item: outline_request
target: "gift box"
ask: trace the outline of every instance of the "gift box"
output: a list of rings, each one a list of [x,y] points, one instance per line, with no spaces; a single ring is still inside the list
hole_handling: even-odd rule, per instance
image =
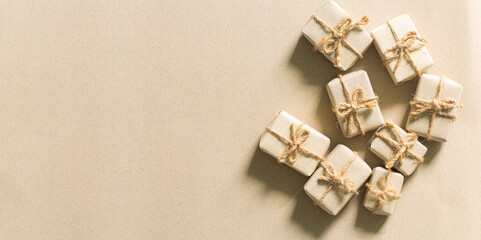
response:
[[[324,210],[331,215],[337,215],[340,211],[349,201],[353,195],[357,194],[359,189],[371,174],[371,168],[354,152],[344,145],[337,145],[333,150],[321,164],[321,165],[305,184],[304,189],[307,195],[314,201],[316,206],[320,206]]]
[[[318,166],[319,162],[324,160],[324,156],[328,149],[330,144],[330,139],[304,123],[284,111],[280,111],[264,132],[261,137],[259,145],[260,149],[265,152],[276,158],[278,162],[283,163],[293,168],[306,176],[310,176]]]
[[[393,213],[398,201],[401,197],[400,193],[403,184],[404,178],[401,174],[392,172],[381,167],[377,167],[373,169],[371,177],[369,181],[366,186],[368,190],[365,196],[363,205],[374,214],[381,215],[390,215]]]
[[[374,44],[395,84],[399,84],[406,81],[411,80],[420,75],[430,67],[433,65],[433,61],[426,47],[427,42],[428,41],[420,37],[409,15],[407,14],[403,14],[372,30],[371,34],[374,40]]]
[[[418,83],[414,98],[410,103],[411,107],[406,126],[406,128],[409,132],[413,132],[427,139],[442,142],[446,142],[452,124],[456,117],[457,109],[464,106],[459,103],[463,89],[462,85],[446,77],[429,74],[423,74]]]
[[[417,140],[418,138],[416,134],[406,132],[401,128],[390,121],[386,121],[386,123],[375,132],[369,144],[369,149],[376,155],[384,161],[385,167],[389,169],[393,167],[406,176],[412,174],[419,164],[424,161],[424,157],[427,151],[427,148]]]
[[[368,131],[374,130],[383,125],[384,120],[377,102],[377,96],[375,95],[366,72],[362,70],[353,72],[334,79],[328,83],[326,88],[332,104],[335,113],[338,119],[342,132],[346,138],[350,138],[359,135],[363,135]]]
[[[332,62],[336,68],[344,71],[350,68],[362,55],[372,43],[372,37],[364,30],[360,26],[368,23],[368,18],[364,17],[359,21],[352,20],[345,11],[335,2],[329,1],[324,4],[308,21],[302,31],[303,35],[314,45],[314,50],[320,52]]]

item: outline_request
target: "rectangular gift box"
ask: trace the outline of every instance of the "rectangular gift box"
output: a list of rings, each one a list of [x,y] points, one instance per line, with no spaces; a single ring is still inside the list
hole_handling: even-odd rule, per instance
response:
[[[349,92],[351,96],[347,96],[345,91],[339,78],[336,78],[329,82],[326,87],[333,107],[339,104],[348,103],[356,88],[361,88],[364,92],[366,97],[375,97],[369,78],[366,72],[362,70],[360,70],[342,76],[346,88]],[[361,125],[366,133],[367,132],[376,129],[385,123],[379,107],[376,100],[376,104],[374,108],[364,108],[358,110],[358,114]],[[338,112],[335,112],[339,122],[342,132],[346,138],[350,138],[361,134],[359,127],[352,123],[352,132],[348,133],[348,121],[341,117]]]
[[[329,27],[334,28],[342,19],[342,18],[348,15],[338,4],[333,1],[328,1],[315,13],[317,17],[326,23]],[[346,34],[345,39],[354,49],[360,53],[364,53],[372,42],[372,38],[369,33],[364,30],[360,27],[356,27]],[[319,23],[315,19],[311,17],[302,30],[303,35],[314,45],[318,44],[329,32]],[[348,69],[359,59],[358,55],[343,44],[342,44],[340,52],[341,56],[341,60],[338,69],[345,71]],[[334,63],[334,54],[329,55],[323,53],[324,56]]]
[[[374,40],[374,44],[383,61],[386,60],[384,53],[389,49],[396,46],[397,43],[393,33],[387,23],[386,23],[372,30],[371,34]],[[399,84],[413,79],[419,75],[412,64],[408,60],[408,56],[404,55],[401,59],[400,64],[395,73],[393,71],[398,60],[394,60],[386,64],[387,69],[395,84]],[[393,30],[401,41],[408,32],[413,31],[418,33],[409,15],[407,14],[403,14],[387,22],[392,26]],[[421,72],[423,72],[433,65],[433,61],[426,47],[425,46],[409,53],[410,57]],[[421,44],[421,41],[417,40],[412,42],[414,44],[409,46],[415,47],[416,45]]]
[[[436,96],[438,87],[441,77],[436,75],[428,74],[424,74],[420,77],[414,97],[426,100],[433,100]],[[446,142],[454,119],[447,117],[436,115],[431,131],[430,139],[439,142]],[[426,137],[429,129],[432,115],[432,112],[427,111],[416,118],[409,116],[407,121],[406,128],[409,132],[413,132],[421,136]],[[459,104],[463,90],[463,86],[451,79],[444,77],[443,85],[440,94],[440,99],[453,99]],[[455,108],[450,111],[450,113],[455,115],[457,113],[457,109]]]
[[[369,144],[369,148],[371,151],[385,162],[391,159],[396,153],[396,152],[392,145],[379,137],[375,136],[378,134],[381,134],[395,141],[395,142],[399,142],[394,133],[388,125],[382,125],[376,132],[373,136]],[[403,162],[398,161],[392,166],[404,175],[407,176],[413,173],[420,163],[412,154],[406,153],[405,157]],[[423,158],[427,152],[427,148],[417,140],[415,142],[408,150],[418,156]],[[398,126],[394,124],[392,124],[400,135],[401,139],[405,139],[408,133]]]
[[[398,201],[397,199],[391,199],[384,204],[378,207],[378,196],[372,190],[368,190],[365,196],[363,205],[374,214],[381,215],[390,215],[393,213]],[[393,188],[395,190],[396,194],[400,196],[401,189],[403,184],[404,178],[400,173],[391,172],[389,178],[389,182],[387,182],[387,189]],[[381,167],[377,167],[372,170],[372,174],[370,179],[368,183],[372,186],[378,189],[382,189],[380,182],[381,177],[385,177],[388,172],[389,171]]]
[[[307,130],[309,133],[307,140],[301,144],[302,147],[315,154],[320,157],[323,157],[327,151],[330,145],[330,139],[324,135],[309,126],[305,124],[302,127],[303,130]],[[304,123],[286,112],[280,111],[270,124],[271,129],[286,139],[291,140],[291,123],[296,128]],[[260,141],[259,146],[261,150],[278,159],[286,150],[287,144],[281,140],[270,131],[266,130],[262,135]],[[298,171],[306,176],[310,176],[314,172],[318,165],[319,161],[318,159],[308,156],[301,151],[298,150],[297,159],[293,164],[285,159],[281,162],[287,165]]]
[[[324,199],[320,200],[330,186],[329,182],[318,179],[326,173],[323,167],[319,167],[307,182],[304,187],[306,194],[324,210],[331,215],[337,215],[343,207],[347,204],[354,194],[355,193],[347,192],[339,187],[334,187],[325,195]],[[361,187],[371,174],[371,169],[357,154],[351,164],[347,166],[347,168],[342,177],[347,177],[353,181],[353,189],[357,190]],[[338,174],[344,167],[355,154],[354,152],[344,145],[337,145],[323,163],[325,165],[330,164]]]

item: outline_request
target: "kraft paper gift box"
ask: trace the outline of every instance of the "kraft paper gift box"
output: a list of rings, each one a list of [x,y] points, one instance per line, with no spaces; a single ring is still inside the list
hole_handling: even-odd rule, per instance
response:
[[[413,173],[420,163],[424,162],[424,157],[427,151],[427,148],[417,140],[417,135],[413,133],[408,133],[401,128],[390,121],[386,121],[386,123],[377,130],[373,136],[369,144],[369,149],[376,155],[383,160],[387,168],[393,167],[406,176],[407,176]]]
[[[331,215],[337,215],[340,211],[349,201],[353,195],[357,194],[358,189],[362,186],[371,174],[371,168],[354,152],[344,145],[337,145],[322,163],[321,165],[305,184],[304,189],[306,193],[315,203],[315,205],[319,206],[324,210]],[[343,185],[338,183],[345,183],[346,187]]]
[[[456,118],[457,108],[461,108],[464,106],[459,104],[463,90],[463,86],[456,82],[446,77],[429,74],[424,74],[420,77],[414,97],[414,99],[410,102],[411,108],[406,125],[406,129],[430,140],[441,142],[446,142],[453,122]]]
[[[404,178],[401,174],[390,171],[381,167],[377,167],[372,170],[371,177],[367,185],[367,191],[364,200],[363,204],[371,213],[379,215],[391,215],[394,211],[398,201],[402,195],[400,194],[403,184]]]
[[[303,35],[315,46],[315,50],[320,52],[333,63],[335,67],[344,71],[350,68],[362,55],[372,43],[372,36],[359,26],[368,24],[368,17],[363,17],[358,23],[355,19],[350,19],[347,13],[335,2],[329,1],[324,4],[316,13],[312,15],[302,30]],[[331,29],[337,32],[333,35]],[[325,43],[321,47],[320,43]],[[328,51],[323,51],[324,48]],[[343,24],[339,25],[342,21]]]
[[[306,176],[310,176],[315,170],[327,151],[330,145],[330,139],[324,135],[284,111],[280,111],[264,132],[261,137],[259,145],[260,149],[287,165],[298,171]]]
[[[328,83],[326,88],[332,104],[335,113],[342,131],[345,137],[350,138],[378,128],[383,125],[384,121],[378,103],[367,74],[365,71],[361,70],[347,74],[334,79]]]
[[[372,30],[371,34],[374,40],[374,44],[395,84],[399,84],[403,82],[411,80],[420,75],[430,67],[433,65],[433,61],[426,47],[427,41],[419,35],[409,15],[407,14],[403,14]]]

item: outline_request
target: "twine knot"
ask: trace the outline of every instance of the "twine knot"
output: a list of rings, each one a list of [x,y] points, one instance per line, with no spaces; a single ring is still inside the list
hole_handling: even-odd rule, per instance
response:
[[[424,161],[423,157],[416,154],[410,150],[413,145],[417,142],[417,135],[413,133],[407,133],[405,137],[402,137],[400,132],[395,126],[393,122],[387,121],[383,127],[388,128],[393,138],[391,138],[377,131],[374,135],[378,137],[388,143],[394,151],[393,155],[390,159],[385,162],[386,169],[391,169],[398,160],[401,165],[407,156],[412,156],[416,161],[420,162]]]
[[[389,169],[387,174],[385,176],[380,178],[378,182],[379,188],[376,187],[367,183],[366,186],[373,194],[377,196],[377,202],[376,206],[374,210],[372,210],[372,213],[374,213],[378,210],[384,205],[388,202],[393,200],[400,199],[401,195],[397,193],[395,188],[394,187],[388,188],[388,186],[390,178],[391,170]]]
[[[444,83],[444,75],[441,75],[436,94],[433,100],[426,100],[415,97],[410,103],[411,107],[410,116],[415,119],[421,114],[426,112],[430,112],[432,113],[428,130],[426,135],[426,139],[430,141],[432,128],[435,119],[437,115],[446,117],[454,120],[456,119],[456,115],[450,112],[456,108],[461,108],[465,107],[461,104],[457,104],[456,100],[449,98],[445,98],[441,99],[441,93]]]
[[[333,62],[336,68],[340,66],[341,54],[341,47],[343,44],[361,58],[362,58],[362,54],[353,48],[345,39],[348,32],[361,25],[365,25],[369,23],[369,19],[365,16],[358,22],[353,22],[353,19],[347,16],[343,17],[339,23],[335,26],[331,27],[325,23],[325,22],[318,18],[316,14],[312,14],[312,18],[316,20],[328,33],[323,37],[321,41],[314,46],[314,51],[319,51],[327,55],[331,55],[334,54]]]
[[[397,61],[392,73],[395,73],[400,65],[403,58],[405,58],[411,65],[419,76],[423,73],[419,68],[414,62],[410,54],[411,53],[420,49],[427,45],[427,40],[418,36],[418,34],[414,31],[409,31],[400,40],[397,34],[394,30],[389,22],[387,22],[387,26],[388,25],[394,37],[396,42],[395,46],[388,49],[384,52],[385,63],[389,63],[395,61]]]
[[[345,94],[348,100],[348,103],[341,103],[336,105],[332,110],[339,115],[339,117],[346,120],[348,129],[347,128],[348,133],[352,133],[352,125],[354,124],[358,126],[362,135],[365,135],[365,131],[362,126],[359,117],[358,110],[366,108],[372,108],[376,107],[378,96],[370,97],[365,97],[365,93],[363,89],[357,87],[351,95],[344,82],[341,75],[338,75]]]

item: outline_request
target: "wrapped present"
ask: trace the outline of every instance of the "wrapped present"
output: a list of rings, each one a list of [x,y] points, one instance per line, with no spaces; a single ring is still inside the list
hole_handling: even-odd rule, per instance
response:
[[[369,21],[367,17],[363,17],[360,21],[356,21],[349,17],[345,11],[335,2],[329,1],[324,4],[308,21],[302,31],[304,36],[314,45],[314,50],[320,52],[332,62],[336,68],[344,71],[348,69],[360,58],[362,58],[363,54],[372,42],[372,37],[364,30],[359,26],[366,25]]]
[[[420,37],[409,15],[403,14],[372,30],[371,34],[374,40],[374,44],[395,84],[399,84],[406,81],[411,80],[418,76],[421,76],[423,72],[433,65],[433,61],[426,47],[427,42],[424,38]]]
[[[281,163],[288,165],[306,176],[310,176],[318,166],[319,162],[323,160],[324,156],[328,149],[330,144],[330,139],[304,123],[284,111],[280,111],[268,127],[261,137],[259,145],[260,149],[274,157]]]
[[[324,161],[321,163],[321,167],[315,172],[307,182],[304,187],[306,194],[314,201],[316,206],[319,206],[331,215],[337,215],[344,206],[348,203],[352,196],[358,194],[358,190],[364,183],[371,174],[371,168],[354,152],[344,145],[337,145]]]
[[[326,88],[333,106],[333,110],[337,117],[343,133],[345,137],[350,138],[359,135],[363,135],[368,131],[374,130],[383,125],[384,120],[377,102],[378,97],[374,93],[366,71],[361,70],[350,73],[343,76],[341,75],[328,83]]]
[[[401,128],[390,121],[386,121],[386,123],[375,132],[369,144],[369,148],[372,152],[383,160],[387,169],[394,167],[404,175],[408,176],[414,172],[418,165],[424,161],[424,157],[427,151],[427,148],[417,140],[418,138],[416,134],[412,133],[407,133]]]
[[[400,192],[403,184],[404,178],[401,174],[392,172],[391,169],[387,170],[381,167],[377,167],[373,169],[371,177],[369,183],[365,184],[368,190],[365,196],[363,205],[374,214],[381,215],[390,215],[393,213],[398,201],[401,197]]]
[[[456,118],[457,109],[464,106],[459,103],[463,89],[462,85],[446,77],[429,74],[423,74],[420,79],[415,94],[414,99],[410,102],[411,108],[406,125],[406,129],[430,140],[442,142],[446,141],[453,122]]]

